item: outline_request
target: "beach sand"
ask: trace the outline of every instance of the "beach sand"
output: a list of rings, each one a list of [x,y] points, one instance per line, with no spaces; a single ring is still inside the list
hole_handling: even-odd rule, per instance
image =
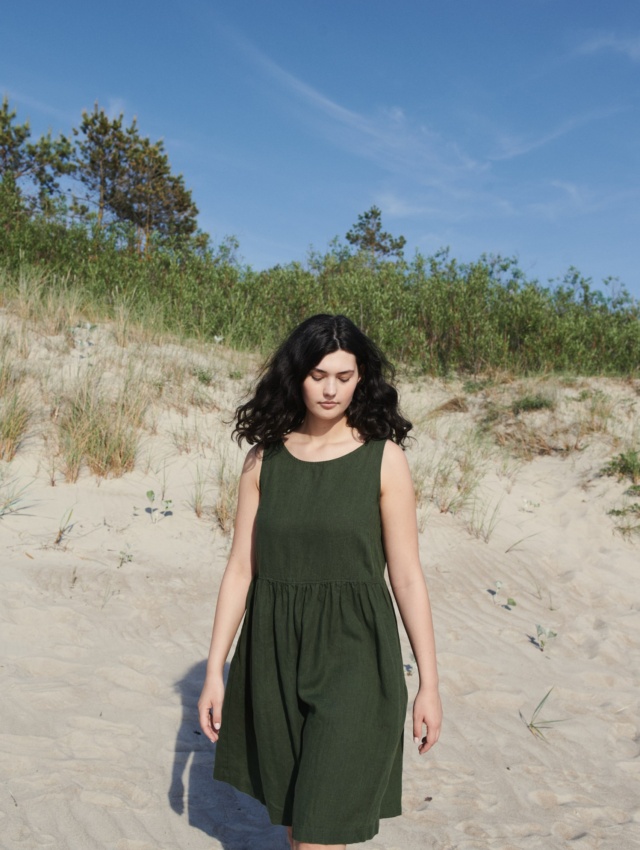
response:
[[[12,491],[19,500],[0,518],[2,639],[0,755],[0,846],[9,850],[40,848],[80,850],[286,850],[284,830],[270,825],[262,806],[211,778],[215,749],[199,731],[196,709],[218,586],[231,543],[216,515],[216,503],[240,466],[243,454],[230,440],[229,416],[254,375],[257,359],[225,350],[133,341],[120,348],[109,326],[80,326],[65,336],[52,336],[4,312],[0,328],[20,341],[15,357],[38,409],[13,461],[1,462],[0,497]],[[635,501],[624,494],[631,482],[599,474],[606,461],[640,442],[639,383],[610,379],[497,379],[482,388],[458,380],[404,379],[400,386],[403,407],[415,424],[416,442],[408,451],[419,498],[421,551],[434,609],[445,719],[440,743],[423,759],[416,753],[407,714],[403,816],[382,823],[379,834],[362,848],[383,850],[624,850],[640,846],[640,535],[624,531],[626,520],[606,513]],[[134,363],[154,376],[155,392],[139,442],[135,469],[118,478],[100,478],[83,468],[76,483],[67,483],[51,442],[57,392],[93,370],[110,388],[122,381]],[[511,400],[528,393],[553,398],[554,409],[507,415]],[[400,629],[410,697],[419,684],[405,634]],[[551,690],[536,719],[543,738],[527,726],[541,700]],[[200,519],[193,510],[199,481],[204,506]]]

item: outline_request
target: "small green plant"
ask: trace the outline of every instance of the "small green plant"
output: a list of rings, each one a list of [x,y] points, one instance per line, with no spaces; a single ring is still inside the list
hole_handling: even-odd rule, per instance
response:
[[[612,509],[606,512],[609,516],[622,517],[634,516],[640,519],[640,503],[634,503],[619,509]]]
[[[130,563],[133,559],[133,555],[128,544],[124,549],[120,550],[119,554],[119,558],[118,569],[122,567],[126,563]]]
[[[202,384],[206,386],[211,386],[214,381],[214,375],[209,370],[199,367],[195,367],[193,371],[194,377]]]
[[[17,488],[15,480],[7,481],[0,470],[0,520],[4,517],[10,514],[19,513],[25,510],[26,506],[21,504],[23,501],[23,495],[28,485],[24,485],[20,488]]]
[[[526,395],[514,400],[511,405],[511,409],[514,415],[518,415],[522,413],[547,409],[553,410],[555,407],[555,402],[549,397],[539,394],[530,395]]]
[[[162,509],[154,507],[156,495],[153,490],[148,490],[146,496],[149,502],[149,507],[145,508],[145,512],[150,515],[151,519],[154,524],[159,521],[160,516],[164,518],[172,515],[171,507],[172,505],[172,500],[166,498],[161,500]]]
[[[54,545],[60,545],[64,539],[73,529],[73,523],[70,522],[73,514],[73,510],[71,507],[63,516],[60,522],[59,527],[54,540]]]
[[[640,497],[640,484],[634,484],[626,490],[624,495],[631,497]]]
[[[634,485],[640,484],[640,452],[636,450],[628,450],[611,459],[601,470],[601,475],[616,477],[620,480],[628,477]]]
[[[498,598],[501,592],[503,586],[503,582],[498,579],[495,583],[495,590],[490,588],[487,592],[492,596],[494,604],[498,604]],[[505,608],[506,610],[510,610],[517,605],[516,601],[511,597],[507,597],[505,602],[501,602],[501,607]]]
[[[540,701],[534,710],[528,722],[520,710],[519,715],[524,724],[534,736],[547,740],[542,730],[550,728],[555,724],[564,721],[560,720],[548,720],[538,719],[543,708],[553,689],[553,686]]]
[[[549,640],[556,637],[557,633],[538,624],[536,626],[536,633],[537,637],[533,642],[539,647],[540,651],[544,651],[546,645]]]
[[[540,507],[540,502],[535,502],[530,500],[526,498],[523,498],[523,505],[522,510],[529,513],[533,513],[535,509]]]
[[[462,388],[465,393],[470,394],[475,394],[493,385],[493,380],[489,378],[484,379],[469,379],[464,382]]]

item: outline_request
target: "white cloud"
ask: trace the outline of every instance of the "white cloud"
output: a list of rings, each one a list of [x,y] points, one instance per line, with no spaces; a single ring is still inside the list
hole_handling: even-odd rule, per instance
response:
[[[578,48],[577,53],[584,55],[597,53],[608,50],[623,54],[632,61],[636,62],[640,62],[640,35],[625,37],[615,35],[611,33],[603,33],[586,41]]]
[[[578,128],[590,123],[608,118],[622,110],[619,106],[605,109],[592,111],[583,114],[570,117],[551,130],[536,137],[528,137],[503,134],[498,141],[499,148],[497,152],[489,156],[492,161],[507,160],[523,155],[542,147],[564,136]]]
[[[527,174],[515,179],[502,176],[501,163],[524,155],[551,143],[590,123],[604,120],[624,108],[614,106],[570,116],[548,130],[535,134],[500,133],[486,116],[483,136],[493,138],[493,151],[487,155],[465,150],[454,138],[447,138],[431,126],[417,122],[399,105],[380,107],[370,113],[358,112],[338,102],[283,68],[237,32],[225,29],[226,36],[232,44],[259,72],[259,79],[267,84],[273,94],[285,95],[284,108],[299,121],[311,126],[315,134],[353,155],[373,161],[386,175],[383,186],[372,187],[371,202],[379,206],[384,214],[394,218],[436,223],[437,233],[452,227],[457,231],[462,223],[513,220],[522,217],[541,220],[569,216],[587,215],[609,204],[614,190],[582,188],[562,181],[551,182],[547,176]],[[562,159],[556,163],[562,179]]]
[[[118,119],[121,114],[123,115],[127,112],[125,99],[118,97],[109,97],[104,111],[110,120]]]
[[[310,122],[332,142],[353,154],[372,160],[387,171],[411,175],[414,180],[425,185],[445,189],[447,185],[474,173],[481,173],[485,167],[454,144],[449,143],[428,127],[410,122],[401,106],[384,107],[369,115],[352,110],[333,100],[280,66],[235,31],[225,29],[227,36],[253,63],[261,68],[267,76],[295,98],[294,109],[302,107],[304,120]]]

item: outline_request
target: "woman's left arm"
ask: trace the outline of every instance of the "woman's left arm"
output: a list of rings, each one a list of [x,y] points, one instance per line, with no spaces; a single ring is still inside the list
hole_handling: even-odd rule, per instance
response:
[[[419,690],[414,703],[413,714],[414,740],[419,746],[420,755],[425,753],[438,741],[442,720],[442,708],[439,694],[434,632],[428,592],[419,557],[418,536],[414,487],[405,454],[397,444],[387,441],[382,460],[380,506],[384,546],[392,590],[415,657],[419,675]],[[426,726],[426,736],[422,733]]]

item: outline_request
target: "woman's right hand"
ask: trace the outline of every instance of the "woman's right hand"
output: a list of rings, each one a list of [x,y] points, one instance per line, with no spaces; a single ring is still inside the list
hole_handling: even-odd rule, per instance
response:
[[[218,739],[221,723],[222,707],[224,696],[224,682],[221,676],[214,678],[206,678],[198,703],[199,720],[202,731],[212,743],[216,743]]]

